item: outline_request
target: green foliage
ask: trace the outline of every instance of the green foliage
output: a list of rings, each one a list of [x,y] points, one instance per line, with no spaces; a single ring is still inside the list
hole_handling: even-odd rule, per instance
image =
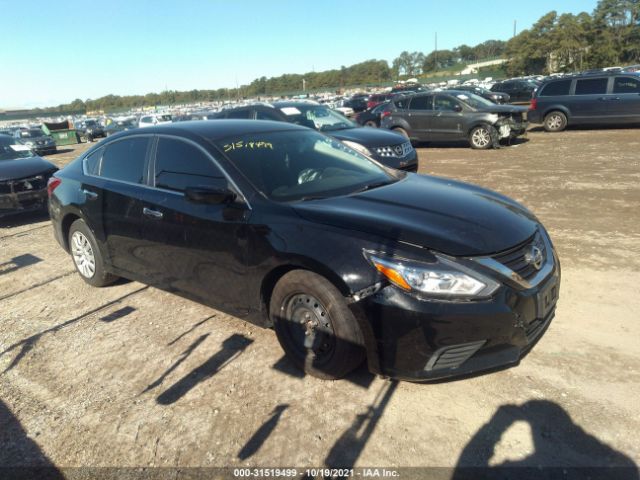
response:
[[[600,0],[592,15],[584,12],[577,15],[565,14],[558,16],[556,12],[550,12],[542,17],[529,29],[523,31],[507,43],[506,54],[510,60],[507,66],[508,73],[512,75],[533,74],[546,74],[556,72],[570,72],[602,67],[623,65],[640,62],[640,0]]]

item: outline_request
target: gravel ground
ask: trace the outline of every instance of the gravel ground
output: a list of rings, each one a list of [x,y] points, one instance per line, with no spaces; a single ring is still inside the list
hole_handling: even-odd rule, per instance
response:
[[[428,384],[398,383],[376,378],[362,369],[344,381],[328,382],[300,375],[285,359],[273,333],[198,304],[134,282],[122,282],[105,289],[92,289],[74,273],[71,259],[56,245],[47,217],[33,215],[0,223],[0,466],[54,465],[60,468],[77,467],[342,466],[433,467],[490,466],[634,466],[640,459],[638,398],[640,393],[640,136],[638,129],[573,130],[555,135],[533,130],[518,144],[493,151],[474,151],[461,144],[419,148],[420,172],[473,182],[513,197],[531,208],[548,228],[560,255],[564,271],[557,317],[536,347],[517,367],[471,378]],[[79,144],[47,158],[63,166],[87,146]],[[453,470],[443,470],[443,478],[455,477]]]

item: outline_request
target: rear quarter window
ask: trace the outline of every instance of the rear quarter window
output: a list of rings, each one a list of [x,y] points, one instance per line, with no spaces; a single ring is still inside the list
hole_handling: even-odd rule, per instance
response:
[[[636,93],[640,94],[640,79],[633,78],[629,77],[616,77],[614,81],[614,88],[613,93],[619,94],[628,93]]]
[[[539,96],[551,96],[568,95],[570,88],[572,80],[563,80],[551,82],[544,86],[540,92]]]

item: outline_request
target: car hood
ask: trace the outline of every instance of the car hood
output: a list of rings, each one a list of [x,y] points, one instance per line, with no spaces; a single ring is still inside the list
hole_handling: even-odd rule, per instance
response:
[[[401,144],[409,140],[398,134],[387,130],[359,127],[346,129],[333,131],[327,131],[323,132],[339,140],[344,141],[344,140],[359,143],[366,147],[378,147]]]
[[[523,113],[528,111],[528,107],[509,105],[500,105],[496,104],[496,105],[489,106],[478,109],[479,112],[494,113]]]
[[[404,179],[392,184],[365,192],[342,197],[300,203],[293,206],[298,214],[309,221],[346,229],[364,232],[386,240],[407,242],[454,256],[471,256],[493,254],[510,248],[525,241],[535,233],[538,223],[534,215],[525,208],[507,197],[482,188],[448,179],[412,174],[408,174]]]
[[[28,137],[20,138],[19,141],[25,144],[28,142],[32,142],[35,143],[40,141],[49,142],[54,140],[50,137],[46,136],[41,136],[39,137]]]
[[[37,156],[36,157],[24,158],[20,158],[12,160],[0,160],[0,181],[6,180],[23,178],[51,172],[57,170],[57,167],[53,164]]]

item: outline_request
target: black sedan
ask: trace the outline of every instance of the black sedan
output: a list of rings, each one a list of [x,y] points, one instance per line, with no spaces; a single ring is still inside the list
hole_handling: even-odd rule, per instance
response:
[[[35,155],[29,147],[18,142],[13,138],[7,135],[0,135],[0,217],[28,211],[44,209],[47,203],[47,183],[49,179],[57,169],[55,165]]]
[[[57,152],[57,146],[54,140],[51,136],[47,135],[39,128],[22,128],[14,131],[14,137],[18,143],[26,145],[38,155],[42,155],[53,154]]]
[[[50,182],[50,211],[56,239],[72,258],[79,275],[92,286],[106,286],[123,276],[192,298],[260,325],[273,328],[289,359],[310,374],[323,378],[341,378],[366,359],[371,371],[396,378],[416,380],[439,378],[513,364],[538,340],[553,319],[559,287],[560,265],[548,234],[533,214],[510,198],[482,188],[451,180],[388,169],[344,144],[309,128],[269,121],[188,122],[120,133],[98,144],[56,174]]]
[[[282,101],[271,104],[260,104],[238,107],[225,110],[217,114],[218,119],[245,119],[272,120],[293,123],[314,129],[325,133],[345,143],[350,147],[390,167],[408,171],[416,172],[418,168],[417,154],[410,142],[395,133],[364,128],[337,112],[315,102],[293,101]]]
[[[359,125],[377,128],[380,126],[381,120],[384,116],[390,114],[391,106],[389,101],[379,104],[371,109],[361,112],[355,116],[355,120]]]

